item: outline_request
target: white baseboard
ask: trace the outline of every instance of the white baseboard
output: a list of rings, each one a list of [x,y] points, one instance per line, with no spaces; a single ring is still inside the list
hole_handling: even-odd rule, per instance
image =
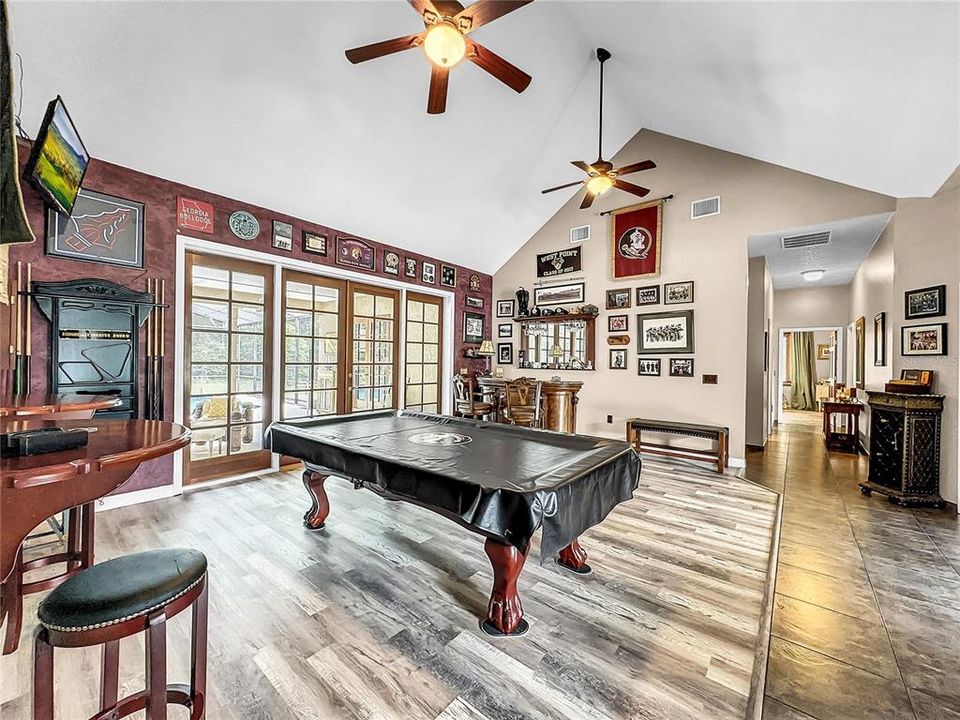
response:
[[[95,505],[97,511],[103,511],[150,501],[172,497],[178,494],[173,484],[172,484],[108,496],[98,500]]]
[[[746,467],[746,462],[745,458],[734,458],[730,457],[732,458],[728,458],[728,467],[737,468],[741,468]]]

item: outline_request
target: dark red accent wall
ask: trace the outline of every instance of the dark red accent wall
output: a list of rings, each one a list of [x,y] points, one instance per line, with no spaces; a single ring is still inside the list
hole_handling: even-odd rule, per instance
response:
[[[376,248],[378,270],[374,272],[345,268],[375,278],[388,278],[405,282],[413,289],[420,287],[439,288],[440,264],[454,265],[458,270],[455,298],[454,368],[484,369],[483,361],[463,359],[462,325],[467,294],[483,298],[485,308],[469,310],[485,313],[488,338],[492,330],[492,276],[465,267],[358,236],[347,231],[314,223],[103,161],[92,159],[83,183],[83,188],[145,203],[145,270],[139,270],[46,256],[44,252],[45,208],[39,195],[24,182],[23,189],[28,218],[38,240],[34,243],[10,246],[9,259],[14,272],[18,261],[33,263],[33,280],[54,281],[87,277],[106,279],[143,291],[146,277],[166,279],[166,301],[170,306],[164,341],[166,354],[165,387],[171,389],[165,404],[165,419],[173,421],[175,318],[178,312],[175,295],[176,277],[177,196],[211,203],[214,208],[214,234],[183,231],[184,235],[288,258],[293,257],[320,266],[337,266],[335,260],[335,239],[338,234],[362,239]],[[32,389],[38,391],[48,388],[50,379],[49,324],[33,304]],[[437,265],[437,284],[431,285],[408,278],[393,276],[381,271],[383,250],[394,250],[403,258],[412,257],[418,260],[418,272],[423,259]],[[120,490],[126,492],[165,485],[172,482],[173,458],[167,457],[145,464]],[[227,225],[228,216],[236,210],[245,210],[257,218],[261,228],[259,237],[252,241],[243,241],[234,236]],[[293,252],[272,248],[272,224],[274,220],[290,223],[293,227]],[[324,257],[302,252],[302,233],[305,229],[328,237],[328,255]],[[475,272],[480,278],[480,292],[469,292],[469,276]],[[19,155],[22,165],[29,156],[29,145],[21,141]]]

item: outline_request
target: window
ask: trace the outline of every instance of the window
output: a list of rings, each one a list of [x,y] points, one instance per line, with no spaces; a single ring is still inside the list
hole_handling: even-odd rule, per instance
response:
[[[441,405],[441,386],[440,382],[442,335],[441,314],[443,299],[415,293],[408,293],[406,303],[405,348],[405,409],[439,413]]]

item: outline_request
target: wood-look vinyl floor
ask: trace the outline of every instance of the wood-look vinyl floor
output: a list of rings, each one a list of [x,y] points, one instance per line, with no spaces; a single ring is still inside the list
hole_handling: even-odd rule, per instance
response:
[[[549,563],[541,567],[536,545],[520,578],[520,593],[531,629],[525,637],[495,640],[481,634],[476,623],[484,612],[492,577],[481,538],[428,511],[403,503],[392,503],[333,478],[327,484],[332,510],[324,531],[310,534],[300,526],[307,501],[297,473],[281,473],[97,515],[98,560],[148,548],[183,545],[202,549],[210,561],[209,712],[211,720],[383,719],[496,720],[511,718],[645,718],[666,720],[743,718],[747,715],[758,649],[766,649],[768,569],[777,515],[777,495],[749,482],[694,467],[645,459],[641,485],[633,499],[582,538],[595,573],[580,577]],[[95,712],[99,655],[93,650],[63,650],[56,653],[57,718],[63,720],[86,717]],[[38,597],[28,598],[25,640],[17,654],[0,659],[0,716],[5,720],[29,719],[33,619]],[[169,681],[187,678],[189,612],[171,622]],[[144,675],[142,637],[121,644],[121,691],[141,688]],[[170,718],[185,717],[171,707]]]

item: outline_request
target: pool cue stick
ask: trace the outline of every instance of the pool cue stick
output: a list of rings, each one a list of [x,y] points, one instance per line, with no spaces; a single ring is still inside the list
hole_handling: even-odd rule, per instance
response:
[[[14,366],[14,386],[13,390],[14,394],[23,394],[22,379],[22,316],[20,291],[22,286],[22,262],[18,260],[17,265],[15,297],[16,302],[15,317],[16,326],[15,333],[15,340],[16,356]]]
[[[164,350],[165,328],[165,279],[160,279],[160,300],[158,309],[159,321],[159,326],[157,348],[157,366],[155,379],[158,395],[157,410],[156,419],[162,420],[164,412]]]
[[[25,393],[29,393],[32,382],[31,377],[32,337],[32,322],[31,318],[32,314],[31,294],[32,282],[32,262],[26,263],[26,291],[28,294],[24,296],[25,332],[24,388]]]
[[[146,419],[153,419],[153,412],[152,405],[153,401],[152,354],[152,319],[154,310],[151,306],[146,319],[145,328],[145,344],[146,348],[145,357],[145,391],[144,406],[145,410],[144,414]],[[153,300],[152,289],[152,280],[148,277],[146,280],[147,292]]]

